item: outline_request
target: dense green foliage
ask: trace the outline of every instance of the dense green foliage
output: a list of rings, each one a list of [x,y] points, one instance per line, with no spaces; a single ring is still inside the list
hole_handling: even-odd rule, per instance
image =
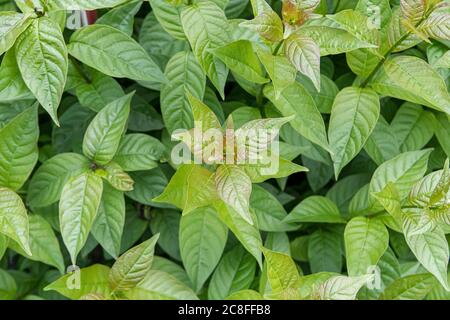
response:
[[[450,228],[450,97],[450,1],[431,0],[135,0],[0,0],[0,299],[301,299],[450,299],[448,272]],[[74,31],[65,27],[70,10],[98,10],[98,22]],[[180,146],[188,147],[189,163],[180,163],[174,156]],[[214,131],[219,139],[196,141],[196,135]],[[251,152],[266,155],[252,163]],[[272,132],[276,135],[250,135],[258,131]]]

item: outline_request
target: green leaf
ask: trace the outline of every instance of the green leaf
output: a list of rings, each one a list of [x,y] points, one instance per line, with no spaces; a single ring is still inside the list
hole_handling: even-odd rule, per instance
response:
[[[0,99],[3,101],[12,101],[24,98],[31,98],[33,97],[31,93],[22,78],[16,59],[15,52],[14,50],[9,50],[4,56],[1,64],[0,71]]]
[[[130,0],[52,0],[49,4],[50,8],[54,10],[62,10],[60,9],[69,10],[92,10],[115,7]]]
[[[436,277],[444,288],[448,291],[450,291],[449,284],[448,286],[447,270],[449,259],[449,247],[443,231],[438,228],[429,232],[410,234],[406,233],[405,238],[410,248],[420,263],[431,273]]]
[[[180,223],[180,251],[183,263],[196,292],[200,290],[217,265],[225,247],[228,232],[227,228],[219,218],[215,210],[210,207],[203,207],[195,210],[187,215],[182,216]]]
[[[307,139],[327,150],[329,149],[324,121],[313,99],[300,83],[295,83],[284,89],[278,98],[276,98],[273,86],[269,85],[264,88],[264,93],[275,106],[280,111],[284,117],[296,116],[290,123],[294,129]],[[301,97],[301,103],[299,103],[299,97]]]
[[[16,193],[9,189],[0,186],[0,233],[5,235],[18,243],[23,250],[28,254],[31,255],[29,231],[29,224],[27,211],[20,197]]]
[[[84,172],[88,171],[89,167],[89,161],[83,156],[73,153],[62,153],[48,160],[42,165],[38,169],[31,180],[29,188],[27,200],[32,207],[46,207],[58,201],[61,195],[62,190],[66,182]]]
[[[66,183],[63,188],[59,205],[60,226],[63,239],[71,257],[72,263],[76,264],[76,258],[86,242],[93,223],[97,214],[101,199],[103,187],[102,179],[90,173],[83,173],[77,177],[73,178]]]
[[[155,246],[159,237],[159,233],[151,238],[132,248],[119,257],[111,268],[109,276],[109,282],[112,292],[127,291],[133,288],[142,281],[148,274],[151,268],[153,260]]]
[[[256,51],[261,62],[264,66],[266,70],[272,81],[275,93],[275,98],[278,99],[283,90],[291,85],[295,82],[297,71],[290,63],[286,57],[282,56],[273,55],[260,49]]]
[[[251,224],[254,224],[249,210],[249,205],[252,188],[252,183],[246,172],[237,166],[227,165],[220,165],[217,169],[215,175],[215,182],[218,195],[225,203],[231,207],[246,221]]]
[[[400,154],[399,146],[397,142],[397,139],[389,123],[380,115],[377,123],[375,127],[367,141],[364,149],[376,164],[379,165],[391,159]]]
[[[52,118],[57,125],[58,121],[57,111],[59,106],[66,82],[68,69],[68,57],[66,45],[61,30],[57,24],[47,17],[42,17],[34,20],[26,30],[18,37],[15,47],[17,62],[24,81],[39,102]]]
[[[299,293],[297,288],[300,277],[295,263],[290,256],[286,255],[286,254],[273,251],[263,248],[264,257],[267,264],[267,275],[272,291],[271,296],[277,297],[281,297],[284,299],[296,299]]]
[[[335,100],[332,108],[328,136],[334,165],[336,180],[341,171],[362,149],[376,126],[380,113],[380,105],[378,96],[372,89],[362,89],[354,87],[350,87],[340,91]]]
[[[336,204],[327,198],[320,196],[310,196],[298,204],[289,214],[284,221],[285,222],[293,223],[291,222],[300,223],[345,223],[345,220],[342,218],[338,208],[337,208]]]
[[[379,93],[385,95],[423,105],[450,114],[450,96],[448,92],[446,84],[442,78],[431,66],[421,59],[410,56],[399,56],[389,59],[385,62],[381,70],[371,83],[371,87]]]
[[[224,62],[227,67],[233,72],[251,82],[262,84],[267,83],[269,80],[265,78],[264,72],[258,59],[257,55],[256,55],[251,42],[247,40],[239,40],[213,50],[212,53],[217,57]]]
[[[446,40],[450,40],[450,23],[449,25],[450,14],[448,10],[444,12],[445,8],[444,6],[442,10],[436,10],[430,14],[426,20],[419,26],[418,31],[424,33],[425,35],[435,39]]]
[[[111,162],[100,169],[95,170],[95,174],[105,179],[113,187],[117,190],[125,192],[134,190],[134,182],[132,178],[117,164],[113,162]]]
[[[164,0],[149,0],[151,6],[156,18],[163,28],[167,32],[176,39],[184,40],[186,37],[184,33],[180,15],[183,8],[183,6],[174,6],[170,4]]]
[[[124,136],[114,157],[114,162],[118,164],[126,171],[131,171],[150,170],[158,166],[158,162],[162,159],[165,149],[164,145],[157,139],[145,134],[129,134]]]
[[[300,33],[295,33],[287,38],[284,45],[284,51],[285,55],[298,71],[308,77],[313,83],[316,89],[320,92],[320,48],[311,38]]]
[[[164,209],[156,209],[151,212],[152,218],[150,222],[150,227],[153,234],[159,233],[160,236],[158,240],[158,244],[164,252],[172,258],[176,260],[181,261],[179,236],[181,215],[178,210]],[[187,281],[190,283],[190,280]]]
[[[78,30],[72,35],[68,46],[69,54],[85,64],[111,77],[124,78],[161,83],[166,81],[162,72],[157,65],[137,42],[126,34],[112,27],[104,25],[91,25]]]
[[[133,31],[134,21],[134,17],[139,11],[142,5],[142,1],[131,1],[113,9],[109,11],[100,17],[96,22],[98,24],[109,25],[117,29],[122,31],[130,36],[132,35]]]
[[[403,153],[388,161],[379,166],[373,175],[369,189],[369,194],[380,192],[391,182],[398,190],[400,199],[404,199],[414,184],[422,178],[427,169],[428,158],[429,158],[431,151],[430,149],[419,151],[415,151]]]
[[[108,104],[107,106],[100,111],[90,124],[85,134],[83,144],[83,153],[89,158],[98,164],[106,164],[113,159],[119,147],[122,136],[125,130],[130,110],[130,106],[132,94],[129,94]]]
[[[424,110],[421,106],[410,103],[404,103],[397,112],[391,123],[391,127],[400,147],[400,152],[419,150],[425,146],[430,141],[434,134],[433,126],[434,122],[434,117],[432,113]]]
[[[422,300],[431,290],[436,281],[430,274],[416,274],[414,275],[410,275],[406,277],[398,279],[388,286],[380,297],[381,300]]]
[[[337,276],[331,277],[318,287],[312,294],[312,296],[317,298],[320,300],[355,300],[356,295],[361,288],[365,285],[371,282],[373,275],[364,275],[362,276],[355,277]]]
[[[262,255],[261,248],[262,244],[261,235],[258,229],[255,225],[255,223],[251,224],[242,218],[235,210],[228,206],[224,202],[218,201],[214,202],[214,206],[218,213],[221,219],[228,227],[233,233],[240,242],[246,249],[257,261],[261,269],[262,267]]]
[[[174,55],[169,61],[166,67],[165,74],[169,82],[162,87],[161,96],[161,109],[164,121],[169,133],[173,133],[176,129],[191,129],[194,124],[192,112],[187,95],[187,92],[199,99],[203,98],[205,92],[206,78],[199,64],[195,59],[194,55],[190,52],[181,52]]]
[[[106,182],[103,187],[103,191],[97,215],[91,230],[92,234],[109,255],[115,258],[119,256],[120,252],[121,240],[125,222],[125,201],[123,193],[113,188]]]
[[[7,271],[0,269],[0,300],[12,300],[16,298],[17,288],[16,282],[15,281],[13,277]]]
[[[39,130],[37,112],[37,107],[34,106],[25,110],[14,118],[6,125],[0,129],[0,186],[7,187],[13,190],[17,190],[22,187],[30,175],[38,159],[38,151],[37,144],[39,136]]]
[[[321,227],[314,231],[308,238],[307,251],[308,262],[310,263],[311,271],[315,273],[320,272],[341,272],[342,268],[342,232],[333,228],[323,228]]]
[[[111,290],[108,284],[108,276],[110,271],[109,267],[98,264],[93,265],[65,275],[50,284],[44,288],[44,291],[54,290],[66,297],[73,300],[77,300],[88,294],[98,294],[105,297],[109,297]]]
[[[214,183],[214,174],[198,165],[182,165],[173,176],[163,193],[153,200],[156,202],[167,202],[172,204],[183,210],[184,214],[188,214],[194,209],[206,206],[210,204],[218,198]]]
[[[433,126],[435,130],[435,134],[440,144],[448,157],[450,157],[450,142],[447,137],[450,135],[450,118],[446,115],[442,113],[438,113],[440,114],[436,114],[435,119],[436,119]]]
[[[150,270],[144,280],[126,293],[127,298],[134,300],[198,300],[198,298],[191,289],[168,273],[157,270]]]
[[[98,112],[111,102],[124,96],[124,93],[122,88],[116,80],[97,71],[89,68],[90,77],[88,82],[83,79],[83,82],[76,87],[75,92],[81,104],[85,107],[89,108],[94,111]]]
[[[29,216],[29,230],[30,238],[29,240],[31,255],[27,254],[16,242],[10,242],[10,247],[15,251],[19,253],[28,259],[35,261],[39,261],[52,266],[56,267],[61,274],[64,274],[64,261],[59,244],[58,240],[50,224],[42,217],[34,214]]]
[[[280,18],[277,13],[270,8],[270,6],[267,6],[268,8],[256,15],[254,19],[245,21],[241,23],[240,22],[240,26],[247,28],[259,34],[263,38],[272,42],[277,42],[283,40],[283,24]]]
[[[242,290],[248,289],[252,283],[256,269],[256,260],[240,246],[236,246],[235,248],[224,254],[211,279],[208,289],[208,299],[213,300],[222,300],[231,295]]]
[[[388,247],[389,243],[389,234],[387,229],[383,223],[379,220],[363,217],[355,217],[346,226],[344,235],[348,274],[351,276],[358,276],[367,274],[376,266]]]
[[[0,14],[0,20],[2,21],[2,25],[0,27],[0,55],[8,51],[14,44],[18,36],[28,27],[31,22],[29,14],[23,14],[14,12],[2,11]]]
[[[197,122],[201,124],[201,133],[205,132],[210,129],[216,129],[221,131],[222,127],[220,122],[215,113],[204,103],[190,93],[187,93],[187,97],[191,107],[194,119],[194,122]]]
[[[408,0],[401,0],[400,3],[401,11],[404,18],[409,21],[412,25],[416,25],[417,23],[421,21],[426,11],[426,2],[424,1]]]
[[[224,13],[216,4],[209,2],[202,2],[197,4],[184,8],[181,14],[181,19],[184,31],[187,37],[195,55],[200,65],[222,97],[224,99],[224,88],[228,73],[228,70],[225,65],[214,57],[210,50],[226,45],[229,41],[228,31],[228,23]]]

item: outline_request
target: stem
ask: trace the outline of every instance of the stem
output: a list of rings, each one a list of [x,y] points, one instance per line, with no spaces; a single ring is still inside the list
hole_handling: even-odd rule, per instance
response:
[[[364,81],[361,85],[361,88],[365,88],[373,78],[381,67],[383,66],[388,56],[405,40],[411,35],[410,31],[403,36],[391,47],[389,49],[383,56],[382,58],[376,66],[369,75]]]

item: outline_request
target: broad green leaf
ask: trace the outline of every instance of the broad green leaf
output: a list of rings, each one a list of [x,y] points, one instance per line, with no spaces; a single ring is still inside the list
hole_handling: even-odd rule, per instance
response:
[[[221,300],[235,293],[249,288],[255,275],[256,267],[256,260],[240,246],[236,246],[235,248],[223,255],[222,259],[213,274],[208,289],[208,298],[212,300]]]
[[[253,20],[248,20],[241,23],[240,22],[240,26],[244,27],[256,32],[263,38],[272,42],[277,42],[283,40],[283,24],[280,18],[277,13],[270,8],[270,6],[266,6],[269,7],[258,14],[257,14]]]
[[[228,231],[226,226],[219,218],[215,210],[211,207],[203,207],[195,210],[189,214],[182,216],[180,223],[180,251],[183,263],[196,292],[200,290],[215,268],[219,261],[224,249],[226,243]]]
[[[447,157],[450,157],[450,142],[447,137],[450,135],[450,118],[446,115],[442,113],[440,113],[435,116],[436,121],[435,121],[433,126],[435,130],[435,134]]]
[[[70,179],[75,177],[84,172],[89,171],[89,160],[83,156],[73,153],[62,153],[46,161],[36,172],[31,180],[28,190],[27,202],[33,207],[46,207],[58,201],[61,195],[62,190],[64,186]]]
[[[98,112],[110,103],[124,96],[124,92],[122,88],[116,80],[93,69],[89,69],[90,73],[89,81],[85,81],[85,80],[76,87],[75,92],[81,104],[86,107],[96,112]]]
[[[421,106],[410,103],[404,103],[397,112],[391,123],[391,128],[397,139],[401,152],[420,150],[422,148],[430,141],[434,134],[433,126],[434,122],[434,117],[432,113],[424,110]]]
[[[23,255],[28,259],[35,261],[39,261],[57,268],[62,275],[64,272],[64,261],[59,244],[58,240],[49,223],[45,219],[38,215],[34,214],[29,216],[29,230],[30,238],[29,240],[31,255],[27,254],[21,247],[14,242],[10,242],[10,247],[15,251]]]
[[[0,300],[12,300],[16,298],[17,289],[17,285],[14,279],[9,273],[9,272],[2,269],[0,269]]]
[[[109,25],[117,29],[122,31],[130,36],[132,35],[133,31],[134,21],[134,17],[139,11],[142,5],[143,1],[140,0],[136,1],[132,1],[124,4],[109,11],[100,17],[96,22],[98,24]]]
[[[226,45],[230,41],[228,31],[228,23],[224,13],[216,4],[209,2],[203,2],[187,7],[182,11],[181,16],[182,25],[187,38],[200,65],[222,97],[224,99],[224,88],[228,73],[228,70],[225,65],[214,57],[210,50]]]
[[[309,235],[307,247],[307,255],[310,266],[313,273],[322,272],[341,272],[343,263],[342,234],[341,232],[331,228],[330,229],[321,227],[316,230],[310,235]]]
[[[218,213],[221,219],[228,227],[233,233],[240,242],[245,248],[257,261],[261,269],[262,267],[262,255],[261,248],[262,244],[261,235],[258,229],[255,225],[255,223],[251,224],[242,218],[235,210],[228,206],[224,202],[218,201],[213,204]],[[253,218],[254,222],[257,219]]]
[[[130,135],[125,135],[120,144],[116,154],[113,159],[115,163],[119,164],[124,171],[131,171],[150,170],[156,167],[163,156],[165,149],[164,145],[157,139],[145,134],[128,134]]]
[[[169,205],[152,201],[156,196],[161,194],[164,190],[168,183],[168,179],[164,173],[160,168],[156,168],[148,171],[141,171],[131,172],[130,175],[134,182],[135,182],[133,191],[126,192],[126,195],[130,198],[142,204],[148,205],[154,207],[173,207]]]
[[[444,288],[448,291],[450,291],[449,284],[448,286],[447,270],[449,259],[449,248],[444,232],[438,228],[437,229],[423,233],[409,234],[404,234],[409,247],[413,252],[419,262],[431,273],[436,277]]]
[[[426,7],[426,1],[408,0],[401,0],[400,2],[400,6],[402,14],[403,17],[413,25],[415,25],[422,20],[422,19],[425,14],[427,8]]]
[[[77,300],[88,294],[98,294],[105,297],[109,297],[111,290],[108,284],[108,277],[110,270],[110,268],[106,266],[98,264],[93,265],[67,274],[58,279],[47,286],[43,289],[46,291],[54,290],[66,297],[73,300]]]
[[[304,25],[301,29],[301,34],[311,38],[320,48],[320,55],[323,56],[339,54],[352,51],[361,48],[371,48],[375,47],[373,44],[359,39],[350,33],[336,25],[332,26],[327,23],[323,24],[320,23],[320,19],[319,18],[315,24],[313,19],[311,23]]]
[[[398,279],[388,286],[380,297],[381,300],[422,300],[431,290],[436,281],[430,274],[415,274],[417,275],[412,275]]]
[[[289,300],[298,298],[299,293],[297,288],[300,277],[295,263],[289,255],[269,250],[264,248],[263,251],[266,263],[267,263],[267,275],[272,291],[271,296]]]
[[[257,50],[258,57],[265,68],[272,81],[275,93],[275,98],[278,99],[283,90],[291,85],[295,82],[297,71],[290,63],[286,57],[282,56],[273,55],[269,53],[262,50]]]
[[[159,233],[148,240],[130,249],[117,259],[110,271],[109,278],[109,282],[112,292],[127,291],[133,288],[146,278],[151,268],[153,260],[155,246],[159,237]]]
[[[370,273],[371,268],[375,267],[387,249],[389,244],[389,236],[388,231],[384,224],[379,220],[363,217],[355,217],[347,225],[344,233],[348,274],[351,276],[358,276]]]
[[[115,7],[130,0],[52,0],[49,4],[50,8],[54,10],[92,10],[99,9]]]
[[[134,190],[134,182],[132,178],[117,164],[111,161],[110,163],[101,168],[96,170],[95,174],[103,178],[113,187],[117,190],[125,192]]]
[[[59,204],[59,212],[61,233],[65,244],[69,252],[73,264],[76,264],[76,258],[86,242],[93,223],[96,217],[100,203],[103,187],[103,182],[101,178],[90,173],[83,173],[77,177],[70,179],[64,186]]]
[[[2,259],[8,248],[9,242],[9,238],[2,234],[0,234],[0,260]]]
[[[252,192],[250,199],[250,208],[254,211],[258,221],[259,230],[273,232],[280,232],[294,230],[298,228],[293,224],[286,223],[284,219],[288,217],[286,211],[277,198],[264,188],[258,185],[253,185]]]
[[[112,27],[104,25],[91,25],[78,30],[72,35],[68,46],[69,54],[85,64],[111,77],[124,78],[161,83],[165,81],[165,77],[159,68],[142,47],[133,39],[126,34]]]
[[[135,300],[198,300],[198,298],[192,290],[170,274],[159,270],[149,270],[149,271],[144,280],[140,282],[137,286],[126,292],[127,299]]]
[[[252,290],[242,290],[237,292],[236,292],[227,297],[226,300],[264,300],[264,299],[260,293],[256,291]]]
[[[180,248],[180,243],[179,239],[181,214],[178,210],[164,209],[156,209],[151,212],[150,228],[153,234],[161,234],[158,240],[158,244],[165,253],[172,258],[178,261],[181,261]],[[190,283],[190,280],[187,282]]]
[[[121,240],[125,221],[125,201],[123,193],[113,188],[108,183],[104,183],[103,191],[97,215],[91,230],[92,234],[100,244],[112,257],[117,258],[120,253]]]
[[[278,98],[276,98],[274,87],[270,85],[264,88],[264,93],[282,114],[284,117],[296,116],[290,123],[294,129],[307,139],[327,150],[329,149],[324,121],[313,99],[300,83],[295,83],[284,89]]]
[[[252,183],[246,172],[237,166],[231,165],[220,165],[216,171],[215,176],[215,183],[218,196],[228,205],[232,207],[244,220],[253,225],[253,221],[249,209],[250,201],[250,197],[252,189]]]
[[[168,259],[156,256],[154,256],[154,259],[152,265],[152,270],[158,270],[163,271],[169,274],[187,286],[190,287],[192,286],[191,282],[186,272],[183,267],[176,263]]]
[[[431,150],[427,149],[426,150],[407,152],[401,154],[379,166],[375,172],[370,183],[369,194],[380,192],[386,187],[388,183],[393,183],[397,190],[398,190],[400,199],[404,199],[414,184],[422,178],[427,169],[427,165]]]
[[[296,68],[299,72],[310,78],[317,90],[320,91],[320,48],[311,38],[300,33],[296,33],[286,38],[284,46],[284,52],[286,57]]]
[[[289,214],[284,221],[286,222],[305,223],[345,223],[345,220],[341,216],[339,210],[334,202],[325,197],[319,196],[312,196],[307,198],[298,204]]]
[[[238,40],[240,41],[233,42],[221,47],[217,48],[212,51],[215,56],[224,62],[225,65],[233,72],[251,82],[261,84],[267,83],[269,80],[265,78],[264,72],[262,67],[255,52],[251,42],[247,40]]]
[[[125,130],[130,110],[130,105],[132,94],[129,94],[110,103],[97,114],[97,116],[93,119],[85,133],[83,144],[83,153],[97,164],[106,164],[113,159],[119,147],[122,136]]]
[[[1,101],[12,101],[24,98],[31,98],[33,97],[31,93],[22,78],[16,59],[15,52],[14,50],[9,50],[4,56],[0,68],[0,97]]]
[[[181,52],[174,55],[169,61],[166,67],[165,74],[169,82],[162,87],[161,96],[161,109],[164,121],[169,133],[173,133],[176,129],[192,129],[194,122],[192,112],[187,95],[187,92],[195,97],[202,100],[205,92],[206,77],[199,64],[195,59],[194,55],[190,52]]]
[[[188,43],[185,41],[176,39],[163,28],[160,23],[158,23],[154,10],[147,15],[143,21],[139,37],[139,42],[152,58],[163,70],[172,56],[179,52],[184,50],[188,47]],[[184,37],[184,33],[180,34]]]
[[[183,6],[174,6],[164,0],[149,0],[151,6],[156,18],[164,29],[172,36],[177,39],[183,40],[187,38],[184,33],[180,15],[183,8]]]
[[[0,19],[2,23],[0,27],[0,55],[8,51],[14,44],[18,36],[28,27],[31,22],[29,14],[23,14],[10,11],[0,11]]]
[[[350,87],[343,90],[337,95],[332,108],[328,136],[333,159],[336,179],[341,171],[362,149],[376,126],[380,113],[380,105],[378,96],[372,89],[362,89],[354,87]]]
[[[450,96],[444,81],[438,73],[428,64],[419,58],[408,56],[398,56],[389,59],[385,62],[381,71],[374,79],[371,84],[372,88],[381,94],[423,105],[450,114]]]
[[[364,276],[353,277],[339,276],[335,276],[330,278],[320,285],[314,291],[312,294],[313,297],[320,300],[355,300],[357,294],[360,289],[365,285],[371,282],[374,276],[370,275],[362,275]]]
[[[16,193],[9,189],[0,186],[0,233],[5,235],[18,243],[23,250],[28,254],[31,255],[29,231],[29,224],[27,211],[20,197]]]
[[[214,129],[221,130],[221,125],[218,118],[213,111],[207,105],[197,98],[190,93],[188,93],[187,96],[189,102],[192,110],[194,121],[201,124],[201,132],[205,132],[210,129]]]
[[[15,47],[17,62],[24,81],[30,90],[34,95],[42,106],[49,114],[57,125],[58,119],[57,112],[64,89],[67,77],[68,67],[68,55],[66,45],[61,30],[57,24],[47,17],[42,17],[34,20],[26,30],[18,37]]]
[[[380,115],[377,123],[366,143],[364,149],[367,153],[377,165],[381,165],[383,163],[391,159],[400,154],[399,146],[397,142],[397,139],[389,123]]]
[[[37,106],[33,106],[22,112],[14,118],[0,130],[0,186],[7,187],[13,190],[17,190],[22,187],[30,175],[38,159],[38,151],[37,144],[39,137],[39,130],[37,112]]]
[[[155,202],[167,202],[172,204],[183,210],[184,214],[188,214],[194,209],[210,205],[214,200],[218,199],[214,181],[214,174],[208,170],[197,165],[192,164],[190,165],[184,165],[179,168],[170,181],[163,193],[154,199]]]
[[[425,35],[435,39],[448,40],[450,39],[450,22],[449,24],[450,16],[450,11],[444,11],[445,6],[442,10],[436,10],[430,14],[426,20],[421,24],[419,28],[418,27],[419,32],[423,32]]]

